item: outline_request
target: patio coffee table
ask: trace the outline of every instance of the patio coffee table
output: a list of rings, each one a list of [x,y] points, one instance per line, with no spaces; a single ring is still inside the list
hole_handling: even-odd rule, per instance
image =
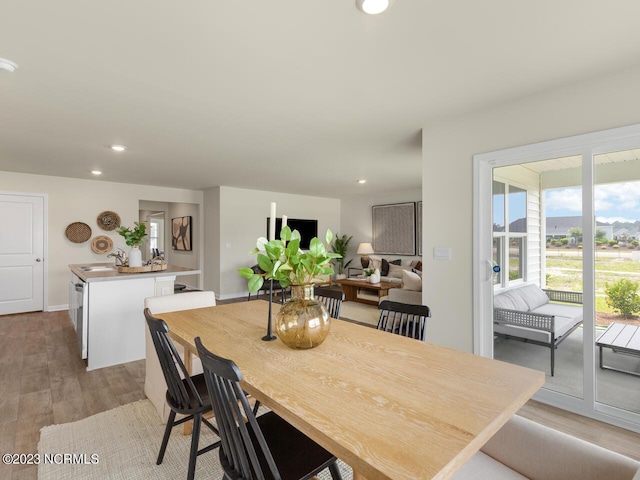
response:
[[[601,369],[607,369],[640,376],[640,373],[603,365],[603,348],[610,348],[614,353],[618,353],[636,357],[640,357],[640,326],[617,323],[610,324],[606,330],[596,339],[596,344],[599,348],[600,359],[599,360],[599,365]]]
[[[345,294],[345,301],[351,301],[378,306],[378,302],[368,299],[358,297],[357,293],[359,289],[371,290],[377,292],[378,298],[388,295],[388,290],[392,288],[402,287],[400,283],[385,282],[381,282],[373,284],[365,280],[344,279],[342,280],[335,280],[336,283],[340,284],[341,288]]]

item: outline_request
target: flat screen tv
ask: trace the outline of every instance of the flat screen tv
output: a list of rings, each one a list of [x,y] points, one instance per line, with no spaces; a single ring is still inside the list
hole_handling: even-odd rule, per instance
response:
[[[297,219],[287,218],[287,224],[291,230],[298,230],[301,236],[300,249],[308,249],[312,238],[317,237],[318,221],[316,220]],[[280,232],[282,228],[282,218],[276,218],[276,238],[280,239]],[[266,236],[268,239],[270,223],[270,218],[267,216],[267,234]]]

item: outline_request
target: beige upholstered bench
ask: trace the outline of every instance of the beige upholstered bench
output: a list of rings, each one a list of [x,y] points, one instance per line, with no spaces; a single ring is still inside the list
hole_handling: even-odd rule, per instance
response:
[[[577,438],[515,415],[453,476],[454,480],[495,480],[518,479],[561,480],[640,480],[640,462]]]

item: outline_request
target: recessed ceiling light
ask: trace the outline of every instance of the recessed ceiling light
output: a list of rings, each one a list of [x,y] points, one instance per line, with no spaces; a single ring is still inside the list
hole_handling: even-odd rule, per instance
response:
[[[126,147],[122,145],[112,145],[111,148],[113,150],[119,152],[125,151],[126,149]]]
[[[98,170],[93,170],[90,172],[94,175],[101,175],[102,173],[102,171]]]
[[[368,181],[365,179],[361,179],[357,181],[359,182],[357,183],[362,184],[364,184]]]
[[[17,64],[9,60],[2,58],[0,58],[0,71],[6,71],[10,73],[12,73],[18,68]]]
[[[356,0],[356,5],[359,10],[367,14],[374,15],[381,13],[388,9],[392,1],[393,0]]]

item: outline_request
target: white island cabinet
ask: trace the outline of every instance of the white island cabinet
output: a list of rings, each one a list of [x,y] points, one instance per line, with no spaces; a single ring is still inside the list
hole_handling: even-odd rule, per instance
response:
[[[76,326],[80,345],[84,334],[87,359],[87,371],[138,360],[145,358],[145,334],[146,324],[143,312],[145,298],[158,295],[173,294],[176,276],[199,274],[201,271],[168,265],[167,270],[154,272],[136,273],[119,273],[115,268],[103,269],[98,268],[109,264],[84,264],[70,266],[72,272],[79,280],[86,291],[83,296],[86,305],[82,305],[81,313],[75,322],[84,324],[80,329]]]

